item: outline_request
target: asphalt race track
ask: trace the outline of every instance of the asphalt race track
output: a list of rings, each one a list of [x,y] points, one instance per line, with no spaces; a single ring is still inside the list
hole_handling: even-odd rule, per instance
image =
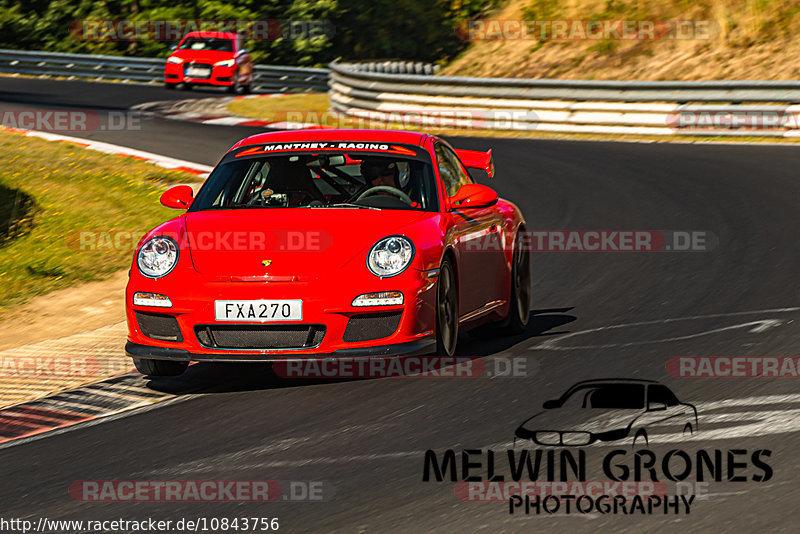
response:
[[[669,375],[666,361],[677,356],[797,356],[800,339],[799,256],[795,223],[800,206],[799,147],[459,138],[449,140],[458,148],[494,149],[497,172],[491,187],[520,206],[533,230],[631,230],[702,231],[719,239],[712,250],[688,252],[542,252],[532,254],[533,308],[527,334],[511,339],[460,337],[458,355],[480,356],[491,372],[513,358],[523,362],[526,376],[318,381],[281,380],[266,366],[194,365],[181,380],[153,379],[153,389],[180,392],[189,382],[202,391],[179,396],[179,401],[0,450],[0,497],[6,517],[65,519],[278,517],[282,532],[478,532],[589,531],[650,532],[791,531],[800,491],[796,476],[800,469],[800,397],[796,378],[685,378]],[[669,449],[720,451],[742,450],[744,481],[712,483],[686,514],[563,514],[509,513],[507,501],[484,503],[459,501],[451,481],[423,481],[425,451],[455,451],[460,474],[462,449],[494,450],[498,459],[511,447],[515,429],[548,399],[558,397],[575,382],[604,377],[660,380],[682,400],[696,405],[701,418],[699,431],[685,441],[669,439],[649,446],[660,459]],[[230,503],[76,503],[67,492],[74,480],[274,480],[323,482],[325,498],[314,502]],[[213,94],[173,91],[154,87],[0,78],[0,109],[87,109],[118,112],[140,102]],[[211,165],[234,141],[260,130],[153,119],[142,121],[142,130],[69,133]],[[624,462],[633,465],[631,446],[614,443],[585,447],[588,479],[607,479],[599,469],[605,455],[616,448],[627,452]],[[757,482],[750,454],[768,449],[769,480]],[[473,458],[485,464],[478,472],[486,478],[486,454]],[[501,457],[498,472],[509,473]]]

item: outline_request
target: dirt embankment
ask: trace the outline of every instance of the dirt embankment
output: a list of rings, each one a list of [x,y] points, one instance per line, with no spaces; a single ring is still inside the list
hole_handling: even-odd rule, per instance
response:
[[[663,0],[659,1],[631,0],[509,0],[483,20],[484,25],[472,25],[472,36],[484,38],[472,40],[470,47],[446,67],[440,74],[491,77],[650,80],[800,80],[800,4],[795,0]],[[469,26],[461,27],[462,37],[469,38]],[[589,26],[589,21],[598,21],[601,25]]]

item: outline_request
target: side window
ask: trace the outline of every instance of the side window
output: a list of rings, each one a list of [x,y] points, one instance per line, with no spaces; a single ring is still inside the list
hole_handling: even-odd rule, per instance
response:
[[[462,185],[474,183],[466,171],[455,153],[447,147],[441,144],[437,144],[435,148],[439,165],[440,173],[444,182],[448,196],[453,196],[459,190]]]
[[[469,184],[473,183],[473,181],[467,172],[455,153],[450,149],[444,146],[445,153],[450,159],[457,170],[459,187],[463,185]]]
[[[674,406],[680,403],[672,392],[666,387],[662,385],[650,385],[648,395],[649,397],[648,402],[654,402],[663,403],[669,406]]]
[[[446,194],[450,196],[454,195],[460,187],[458,172],[457,167],[449,157],[445,150],[445,147],[441,144],[436,144],[435,149],[440,176],[445,187]]]

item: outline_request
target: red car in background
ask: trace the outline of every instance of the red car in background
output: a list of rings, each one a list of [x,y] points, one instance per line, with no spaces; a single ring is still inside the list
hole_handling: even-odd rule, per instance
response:
[[[169,90],[182,82],[184,88],[189,89],[194,85],[206,85],[227,87],[229,92],[236,92],[246,93],[250,91],[253,79],[253,60],[244,45],[242,38],[235,33],[202,31],[204,32],[188,32],[167,59],[165,65],[164,84]]]
[[[218,164],[195,196],[190,185],[173,186],[160,199],[165,206],[187,211],[150,231],[137,248],[126,292],[126,314],[129,332],[126,350],[140,372],[151,375],[179,375],[191,361],[243,362],[295,360],[321,355],[366,358],[425,354],[454,355],[458,333],[492,323],[504,332],[521,333],[528,323],[530,300],[530,266],[525,237],[525,222],[518,208],[485,185],[474,183],[466,168],[476,168],[494,174],[491,152],[456,150],[439,137],[412,132],[328,129],[278,132],[250,136],[234,145]]]

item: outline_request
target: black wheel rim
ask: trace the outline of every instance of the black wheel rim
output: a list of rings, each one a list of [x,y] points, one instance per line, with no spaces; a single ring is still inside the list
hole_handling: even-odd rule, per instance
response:
[[[530,303],[530,256],[528,252],[520,251],[519,244],[515,249],[514,281],[515,285],[515,297],[518,313],[521,320],[526,324],[529,313]]]
[[[438,289],[438,326],[440,339],[444,349],[448,354],[452,354],[455,344],[457,333],[457,315],[455,286],[451,269],[447,263],[441,268]]]

